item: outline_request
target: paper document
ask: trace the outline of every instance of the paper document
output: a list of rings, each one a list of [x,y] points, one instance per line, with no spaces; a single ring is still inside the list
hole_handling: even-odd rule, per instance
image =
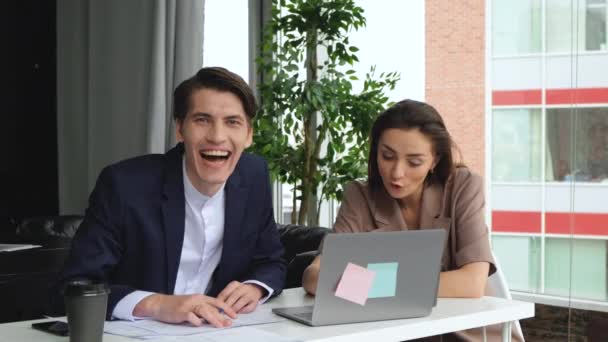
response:
[[[182,338],[180,338],[180,341],[203,342],[241,342],[245,341],[250,342],[297,342],[302,340],[293,339],[252,327],[240,327],[235,329],[221,330],[201,335],[190,336]]]
[[[0,252],[9,252],[27,249],[29,249],[41,247],[40,245],[24,244],[0,244]]]
[[[252,313],[246,314],[239,314],[237,318],[232,321],[232,326],[227,328],[216,328],[208,324],[198,327],[196,327],[186,323],[182,324],[170,324],[152,320],[124,321],[116,321],[106,322],[104,328],[105,333],[135,338],[146,339],[155,338],[163,336],[185,336],[204,333],[217,332],[221,330],[229,330],[233,328],[261,324],[273,323],[286,320],[272,313],[270,308],[262,306]]]

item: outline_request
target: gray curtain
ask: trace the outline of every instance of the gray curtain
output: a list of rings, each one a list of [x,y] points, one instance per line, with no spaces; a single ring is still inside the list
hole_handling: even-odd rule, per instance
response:
[[[57,2],[57,76],[59,205],[61,214],[83,213],[87,203],[87,199],[99,173],[104,166],[123,159],[147,153],[164,153],[175,141],[170,111],[172,91],[179,82],[193,75],[202,65],[204,0],[63,0]]]

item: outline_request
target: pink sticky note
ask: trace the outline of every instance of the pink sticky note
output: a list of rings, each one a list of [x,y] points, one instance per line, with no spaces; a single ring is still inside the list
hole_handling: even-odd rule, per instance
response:
[[[352,263],[348,263],[337,286],[335,294],[336,296],[361,305],[365,305],[370,290],[375,276],[375,272],[368,269]]]

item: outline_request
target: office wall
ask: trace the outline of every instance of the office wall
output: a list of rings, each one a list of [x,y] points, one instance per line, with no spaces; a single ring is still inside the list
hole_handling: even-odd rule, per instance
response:
[[[0,138],[0,224],[10,218],[18,219],[27,216],[56,214],[58,210],[57,187],[56,86],[55,31],[55,1],[11,0],[0,4],[0,31],[2,46],[2,60],[0,64],[2,79],[2,90],[0,94],[1,111]]]

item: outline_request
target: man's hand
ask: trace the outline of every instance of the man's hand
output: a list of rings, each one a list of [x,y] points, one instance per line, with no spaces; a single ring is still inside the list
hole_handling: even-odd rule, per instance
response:
[[[255,284],[248,283],[244,284],[237,281],[233,281],[226,286],[226,288],[218,295],[217,299],[225,303],[229,306],[237,313],[248,313],[254,311],[259,301],[263,296],[265,292],[263,288]]]
[[[228,305],[224,301],[211,297],[199,294],[193,295],[170,295],[154,294],[145,298],[137,304],[132,314],[141,317],[151,317],[159,321],[170,323],[177,323],[188,322],[195,326],[199,326],[206,322],[214,326],[219,328],[231,326],[232,322],[225,315],[232,319],[236,318],[236,312]]]

